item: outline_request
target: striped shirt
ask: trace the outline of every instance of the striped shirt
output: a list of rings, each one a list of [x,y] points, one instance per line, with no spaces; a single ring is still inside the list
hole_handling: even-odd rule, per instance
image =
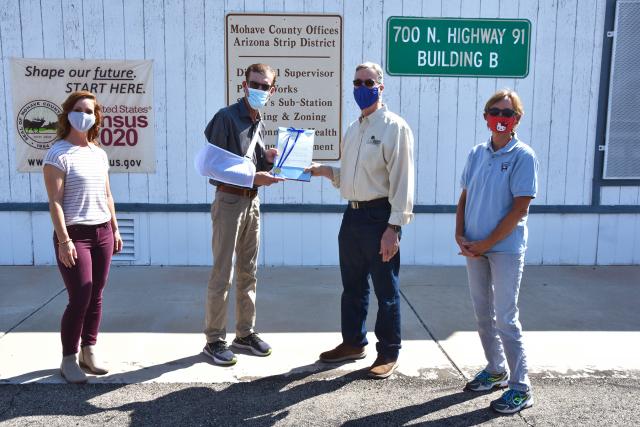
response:
[[[107,202],[106,183],[109,165],[106,153],[100,148],[91,143],[84,147],[74,145],[65,140],[59,140],[49,149],[42,163],[51,165],[65,172],[63,208],[66,225],[78,224],[93,225],[104,223],[110,221],[111,217]]]

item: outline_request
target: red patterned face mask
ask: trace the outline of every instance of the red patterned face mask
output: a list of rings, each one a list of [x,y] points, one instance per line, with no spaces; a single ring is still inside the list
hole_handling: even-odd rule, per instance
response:
[[[501,133],[511,133],[515,125],[517,120],[516,116],[508,117],[487,115],[487,124],[490,130],[494,132]]]

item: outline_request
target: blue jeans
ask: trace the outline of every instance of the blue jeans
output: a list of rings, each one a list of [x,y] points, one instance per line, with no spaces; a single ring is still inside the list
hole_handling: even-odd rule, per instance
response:
[[[500,373],[510,371],[509,387],[519,391],[529,391],[531,386],[528,374],[527,361],[523,345],[521,325],[519,319],[518,300],[520,285],[524,264],[524,254],[496,253],[488,253],[478,258],[466,258],[469,286],[480,338],[488,364],[485,369],[492,374]]]
[[[366,319],[368,310],[370,289],[368,278],[371,277],[378,304],[378,310],[375,328],[375,333],[378,340],[376,347],[378,353],[389,359],[397,359],[401,345],[401,328],[399,283],[400,251],[388,262],[382,262],[382,257],[379,252],[382,235],[386,229],[390,213],[390,206],[382,206],[356,209],[348,208],[344,214],[339,234],[339,254],[343,291],[341,301],[341,325],[343,342],[355,346],[366,346],[368,342],[366,336]]]

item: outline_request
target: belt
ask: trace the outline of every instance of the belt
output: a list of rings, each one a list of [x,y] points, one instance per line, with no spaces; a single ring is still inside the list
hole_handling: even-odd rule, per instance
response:
[[[258,195],[258,191],[254,189],[246,189],[219,184],[217,187],[216,191],[219,191],[231,194],[247,197],[251,199]]]
[[[390,207],[390,202],[389,204],[388,198],[381,198],[368,201],[349,201],[349,207],[353,209],[369,208],[374,207]]]
[[[101,227],[106,227],[110,224],[110,220],[106,222],[97,224],[75,224],[67,225],[66,228],[69,229],[75,229],[80,230],[85,229],[85,230],[98,228]]]

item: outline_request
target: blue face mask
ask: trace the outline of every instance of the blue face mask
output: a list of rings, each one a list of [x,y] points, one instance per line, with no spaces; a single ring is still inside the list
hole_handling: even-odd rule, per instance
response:
[[[248,96],[247,98],[250,105],[254,110],[258,110],[264,107],[269,97],[269,92],[251,88],[247,88],[248,90]]]
[[[355,100],[361,110],[363,110],[369,107],[378,101],[379,96],[379,92],[378,87],[369,88],[364,85],[354,88],[353,92]]]

